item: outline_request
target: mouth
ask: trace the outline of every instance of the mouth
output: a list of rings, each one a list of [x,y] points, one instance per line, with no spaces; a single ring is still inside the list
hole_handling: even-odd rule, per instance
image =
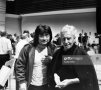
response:
[[[64,46],[68,47],[69,46],[72,44],[64,44]]]
[[[47,41],[42,41],[40,42],[44,44],[45,42],[45,44],[49,42]]]
[[[41,41],[43,42],[47,42],[47,40],[43,40],[45,41]]]

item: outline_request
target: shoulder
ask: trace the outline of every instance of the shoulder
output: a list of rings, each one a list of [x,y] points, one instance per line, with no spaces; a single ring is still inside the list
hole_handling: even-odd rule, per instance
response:
[[[19,57],[28,56],[30,51],[31,51],[31,50],[33,46],[31,44],[28,44],[24,45],[20,52]]]
[[[54,52],[54,56],[59,55],[57,54],[62,53],[60,52],[62,48],[62,46],[59,46],[55,48]]]
[[[33,46],[33,44],[31,43],[27,43],[29,44],[24,45],[23,50],[22,48],[23,51],[28,52]]]
[[[9,42],[11,42],[10,39],[6,38],[2,38],[6,41]]]
[[[4,39],[6,43],[11,44],[11,40],[7,38]]]
[[[52,43],[51,42],[48,46],[52,48],[56,47],[56,45]]]
[[[31,43],[29,43],[25,45],[24,46],[25,49],[33,47],[33,44]]]
[[[87,52],[82,48],[76,45],[75,52],[75,54],[83,55],[87,55]]]
[[[53,53],[56,47],[56,45],[52,43],[51,43],[47,46],[49,50],[50,49]]]

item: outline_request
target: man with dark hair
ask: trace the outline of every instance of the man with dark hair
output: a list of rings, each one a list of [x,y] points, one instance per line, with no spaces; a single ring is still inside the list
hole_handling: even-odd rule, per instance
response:
[[[38,25],[35,30],[34,41],[24,46],[20,53],[18,58],[15,63],[15,75],[17,83],[19,88],[17,89],[24,90],[48,90],[49,83],[50,71],[50,63],[52,59],[53,49],[52,44],[51,46],[52,35],[51,28],[49,26],[45,25]]]
[[[23,33],[24,35],[24,33],[28,33],[29,35],[29,31],[28,30],[24,30]]]

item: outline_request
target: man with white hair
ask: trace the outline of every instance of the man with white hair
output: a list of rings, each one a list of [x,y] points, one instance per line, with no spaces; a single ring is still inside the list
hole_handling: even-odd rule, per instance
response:
[[[62,46],[54,53],[52,63],[53,64],[52,67],[53,68],[52,71],[52,77],[54,77],[50,80],[53,80],[54,85],[56,90],[62,89],[63,90],[99,90],[98,83],[94,67],[90,59],[90,58],[85,51],[75,44],[75,40],[77,32],[77,30],[74,26],[70,25],[65,25],[62,29],[61,34],[60,32],[61,36],[61,40]]]
[[[73,26],[68,25],[64,26],[60,34],[61,34],[62,44],[63,44],[65,49],[63,50],[66,50],[72,47],[73,45],[76,41],[76,37],[77,31],[75,27]]]

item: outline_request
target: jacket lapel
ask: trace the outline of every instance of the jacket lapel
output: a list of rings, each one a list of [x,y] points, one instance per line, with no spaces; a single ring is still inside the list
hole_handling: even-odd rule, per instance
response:
[[[51,56],[52,56],[53,52],[52,48],[49,46],[47,47],[48,51],[48,55]]]
[[[29,80],[28,78],[29,81],[28,86],[30,83],[32,78],[33,66],[35,55],[35,49],[36,48],[32,47],[29,53],[29,70],[28,68],[29,72]]]

